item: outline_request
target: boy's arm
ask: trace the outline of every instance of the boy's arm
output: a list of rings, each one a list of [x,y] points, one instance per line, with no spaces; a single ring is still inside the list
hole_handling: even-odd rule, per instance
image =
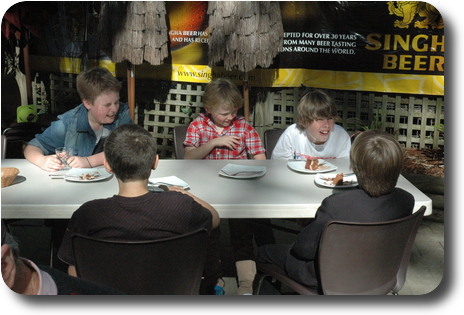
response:
[[[77,274],[75,266],[71,266],[71,264],[68,268],[68,274],[72,276],[77,277]]]
[[[220,220],[219,215],[215,209],[215,208],[210,205],[210,204],[185,190],[182,187],[178,186],[171,186],[167,189],[169,189],[169,191],[175,191],[180,192],[189,196],[195,200],[195,201],[208,210],[209,210],[212,215],[212,228],[216,228],[219,226]]]
[[[265,160],[266,158],[265,154],[264,153],[260,153],[260,154],[253,155],[252,158],[256,160]]]
[[[204,144],[199,147],[187,146],[185,149],[184,159],[202,159],[206,157],[214,148],[219,147],[227,147],[233,151],[240,143],[240,137],[236,136],[224,136],[222,137],[218,137],[211,140]]]
[[[23,153],[25,157],[28,161],[44,170],[49,172],[53,171],[57,171],[63,168],[63,165],[58,158],[54,155],[44,155],[43,151],[38,147],[31,145],[27,145]]]
[[[185,147],[184,152],[184,159],[202,159],[211,152],[214,148],[215,147],[211,145],[211,141],[206,144],[197,148],[198,147]]]
[[[255,160],[264,160],[266,159],[265,150],[261,139],[259,135],[255,129],[251,125],[247,123],[247,129],[245,135],[245,143],[247,151],[250,157]]]
[[[70,158],[68,161],[69,166],[73,168],[92,168],[98,166],[103,165],[104,153],[105,152],[100,152],[100,153],[93,155],[85,157],[81,157],[75,156]]]

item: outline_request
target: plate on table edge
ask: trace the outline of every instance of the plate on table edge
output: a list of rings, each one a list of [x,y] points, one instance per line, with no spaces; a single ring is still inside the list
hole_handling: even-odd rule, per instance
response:
[[[156,187],[163,186],[163,185],[168,187],[173,186],[178,186],[185,190],[189,190],[190,189],[190,185],[181,179],[176,176],[165,176],[167,177],[149,178],[148,185]]]
[[[356,175],[351,175],[346,177],[344,175],[344,184],[342,185],[335,186],[330,180],[336,177],[337,174],[318,174],[315,178],[315,183],[322,186],[332,188],[341,188],[341,189],[345,188],[349,188],[356,187],[358,184],[357,180]],[[345,178],[348,180],[345,184]],[[329,178],[329,180],[326,179]],[[350,181],[352,182],[347,182]]]
[[[228,164],[225,166],[220,170],[219,171],[219,175],[222,176],[230,178],[242,179],[255,178],[264,176],[266,173],[266,167],[264,166],[250,166],[242,165]],[[245,173],[248,171],[252,172],[261,171],[260,173],[245,175],[231,175],[224,173],[223,169],[227,167],[229,167],[231,172],[243,171]],[[234,166],[238,169],[237,170],[233,170]]]
[[[306,161],[307,160],[300,160],[302,161],[296,160],[289,160],[287,164],[289,168],[295,171],[305,173],[314,174],[336,170],[338,167],[330,163],[325,160],[319,159],[319,163],[322,164],[319,168],[323,167],[324,168],[315,170],[305,169]]]
[[[113,176],[113,174],[107,172],[105,168],[103,167],[98,167],[96,168],[75,168],[68,171],[64,176],[65,180],[69,181],[78,182],[91,182],[100,181],[109,178]],[[85,174],[95,174],[93,173],[97,172],[101,175],[99,177],[92,179],[86,180],[76,177]]]

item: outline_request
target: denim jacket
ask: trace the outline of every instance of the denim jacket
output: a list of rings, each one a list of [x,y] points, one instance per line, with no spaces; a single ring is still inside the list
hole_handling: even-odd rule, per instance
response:
[[[47,155],[54,154],[56,147],[69,146],[76,148],[78,156],[88,156],[92,155],[96,144],[96,136],[88,121],[88,112],[84,105],[80,104],[79,106],[58,116],[58,120],[53,122],[42,134],[37,134],[28,144],[39,148]],[[128,105],[124,103],[120,103],[120,107],[112,124],[103,125],[111,131],[120,125],[128,123],[132,123],[129,110]]]

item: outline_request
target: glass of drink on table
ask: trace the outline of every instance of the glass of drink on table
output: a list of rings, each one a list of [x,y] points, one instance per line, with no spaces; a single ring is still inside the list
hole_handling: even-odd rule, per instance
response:
[[[55,151],[56,155],[61,162],[64,166],[64,168],[70,168],[67,162],[68,158],[72,157],[74,153],[74,148],[72,147],[58,147],[60,148],[56,148]]]

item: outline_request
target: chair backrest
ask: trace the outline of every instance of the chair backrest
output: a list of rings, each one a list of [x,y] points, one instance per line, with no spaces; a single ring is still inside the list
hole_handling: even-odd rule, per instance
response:
[[[272,153],[275,146],[278,140],[282,134],[285,130],[286,129],[269,129],[264,132],[264,146],[266,150],[266,157],[267,159],[271,159]]]
[[[72,239],[76,270],[78,277],[86,279],[118,289],[127,294],[146,295],[193,295],[198,294],[205,260],[207,239],[207,229],[200,229],[193,232],[173,237],[149,241],[128,242],[122,241],[101,240],[77,234],[72,235]]]
[[[3,160],[6,156],[7,142],[6,136],[2,134],[1,137],[1,157]]]
[[[184,125],[180,126],[175,126],[173,130],[173,138],[175,155],[176,159],[183,159],[184,157],[184,150],[183,143],[185,140],[187,132],[188,126]]]
[[[396,293],[400,291],[404,285],[406,279],[406,275],[408,267],[412,249],[417,233],[422,221],[423,216],[426,210],[426,206],[422,206],[417,212],[411,215],[415,217],[415,221],[411,231],[410,237],[406,246],[401,263],[400,268],[397,274],[397,282],[395,286],[392,290],[392,292]]]
[[[319,259],[320,281],[323,293],[330,295],[341,295],[345,294],[352,295],[364,294],[369,295],[381,295],[391,292],[396,293],[403,286],[408,262],[410,257],[412,244],[425,211],[425,206],[416,212],[404,218],[389,221],[368,223],[330,221],[326,226],[321,237],[319,252]]]

